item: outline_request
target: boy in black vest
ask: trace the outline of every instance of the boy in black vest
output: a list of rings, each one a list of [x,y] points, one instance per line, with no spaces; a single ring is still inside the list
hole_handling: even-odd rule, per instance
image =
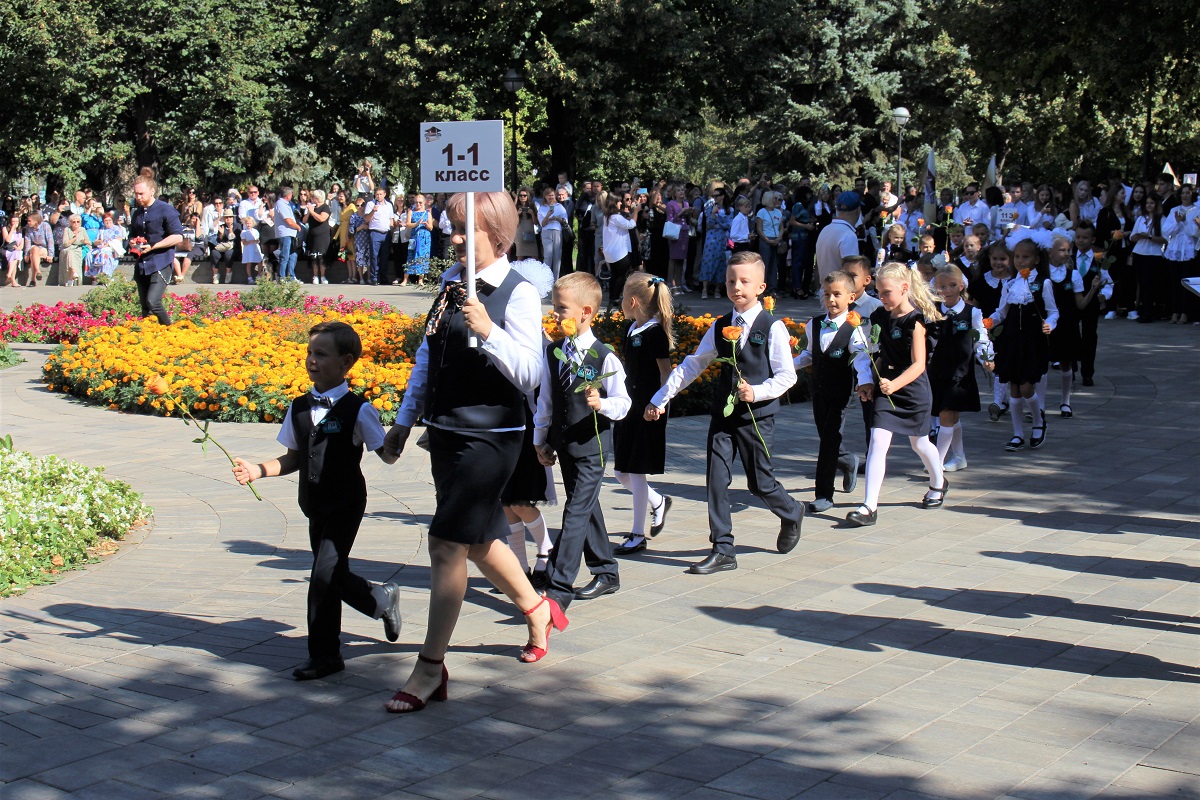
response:
[[[820,442],[817,466],[815,500],[807,505],[810,512],[823,512],[833,507],[834,477],[839,468],[851,479],[858,466],[842,448],[842,427],[850,398],[856,386],[871,380],[871,376],[856,376],[850,346],[852,337],[865,337],[865,332],[856,333],[856,325],[847,319],[855,296],[855,280],[850,274],[839,270],[829,274],[823,281],[823,303],[827,312],[811,320],[808,325],[808,346],[793,360],[797,370],[812,366],[812,400],[814,419]]]
[[[737,383],[732,363],[721,363],[708,434],[707,493],[712,554],[688,569],[689,573],[705,575],[737,568],[728,493],[735,454],[742,461],[750,491],[762,499],[782,523],[777,540],[777,551],[788,554],[799,541],[804,508],[793,500],[775,478],[767,447],[773,439],[774,419],[779,397],[797,382],[785,323],[764,311],[757,298],[766,290],[764,262],[756,252],[739,252],[730,257],[726,277],[727,296],[733,303],[733,310],[717,320],[705,334],[695,352],[678,365],[644,411],[647,420],[656,420],[665,412],[667,403],[706,369],[717,358],[730,358],[737,346],[736,364],[742,380]],[[736,393],[737,400],[730,415],[724,414],[729,394]],[[726,329],[737,329],[737,336],[726,336]]]
[[[349,571],[349,555],[366,507],[366,485],[360,466],[364,444],[389,465],[398,458],[383,451],[385,433],[376,408],[349,389],[345,377],[363,353],[361,341],[354,329],[344,322],[329,321],[311,327],[305,365],[314,389],[292,401],[277,439],[288,451],[280,457],[255,465],[237,457],[232,471],[239,483],[246,484],[257,479],[299,472],[299,505],[309,520],[310,544],[314,557],[308,594],[308,660],[293,671],[295,680],[315,680],[345,669],[340,652],[341,602],[375,619],[382,618],[387,641],[396,642],[400,631],[399,588],[395,583],[374,585]]]
[[[561,529],[548,563],[546,595],[556,600],[565,610],[573,599],[592,599],[617,591],[621,583],[598,499],[605,470],[604,452],[611,452],[611,421],[624,418],[631,405],[622,364],[609,347],[599,342],[591,330],[592,320],[602,301],[601,283],[589,273],[577,272],[564,275],[553,285],[553,313],[568,337],[546,346],[546,365],[534,420],[534,442],[540,461],[547,466],[559,462],[566,496]],[[588,585],[578,590],[573,587],[582,556],[594,578]],[[578,391],[585,381],[600,381],[600,387]],[[564,353],[565,361],[558,359],[556,349]]]

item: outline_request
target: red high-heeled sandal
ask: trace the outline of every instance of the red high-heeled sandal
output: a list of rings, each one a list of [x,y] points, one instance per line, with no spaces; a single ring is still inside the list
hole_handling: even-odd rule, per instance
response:
[[[546,629],[546,647],[544,648],[528,643],[523,647],[519,656],[519,660],[525,663],[535,663],[547,655],[551,628],[564,631],[570,622],[556,600],[544,595],[541,601],[523,614],[528,617],[544,604],[549,602],[550,606],[551,618]]]
[[[444,658],[439,660],[430,659],[419,653],[416,658],[422,662],[430,664],[442,664],[442,680],[438,687],[426,701],[402,690],[397,692],[393,697],[393,701],[399,700],[409,704],[410,708],[397,710],[385,705],[386,710],[390,713],[411,713],[423,710],[430,701],[444,702],[448,697],[448,671],[444,664]]]

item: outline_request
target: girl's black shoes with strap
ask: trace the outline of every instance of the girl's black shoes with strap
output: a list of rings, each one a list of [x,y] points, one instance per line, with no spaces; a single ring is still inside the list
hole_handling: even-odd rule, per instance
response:
[[[942,487],[938,488],[930,486],[929,491],[924,497],[922,502],[925,509],[934,509],[939,508],[943,505],[946,494],[948,490],[948,480],[944,478]],[[931,497],[930,494],[936,494],[936,497]]]
[[[1019,436],[1013,436],[1005,446],[1006,451],[1011,452],[1016,452],[1025,448],[1025,442],[1023,438]]]
[[[868,509],[864,506],[860,506],[859,508],[848,513],[846,519],[849,524],[854,527],[864,527],[876,525],[877,521],[878,513],[877,509]],[[865,509],[865,512],[861,509]]]

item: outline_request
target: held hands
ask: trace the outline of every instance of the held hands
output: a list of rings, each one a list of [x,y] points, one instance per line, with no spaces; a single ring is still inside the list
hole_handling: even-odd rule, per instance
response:
[[[855,388],[861,402],[870,402],[874,399],[875,387],[873,383],[864,383]]]
[[[233,475],[240,485],[245,485],[257,479],[262,477],[260,467],[250,463],[241,458],[235,458],[232,468]]]
[[[599,411],[601,407],[601,398],[598,390],[594,387],[588,387],[585,391],[585,398],[588,406],[594,411]]]
[[[663,411],[652,404],[648,404],[643,415],[645,420],[651,422],[659,420],[661,418]]]
[[[385,436],[383,448],[383,457],[386,463],[394,463],[399,457],[403,451],[408,438],[411,432],[411,427],[395,424],[389,430]],[[391,457],[391,461],[387,460]]]
[[[738,397],[742,402],[751,403],[754,401],[754,389],[743,379],[738,385],[737,389]]]
[[[464,321],[470,330],[486,341],[489,337],[493,327],[493,323],[481,301],[477,297],[466,299],[463,308]]]
[[[547,467],[552,466],[556,463],[556,458],[555,451],[547,444],[534,446],[539,461],[542,465]]]

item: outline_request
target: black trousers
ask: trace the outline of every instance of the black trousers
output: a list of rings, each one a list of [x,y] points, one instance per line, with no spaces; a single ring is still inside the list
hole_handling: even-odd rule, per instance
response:
[[[152,314],[156,316],[161,325],[171,325],[171,319],[163,304],[163,300],[172,271],[172,267],[168,266],[156,272],[145,274],[139,268],[135,267],[134,275],[142,316],[146,317]]]
[[[1165,315],[1168,303],[1168,276],[1164,257],[1143,255],[1135,253],[1132,258],[1138,284],[1138,310],[1139,316],[1149,315],[1148,319],[1153,319],[1158,316]]]
[[[595,232],[591,229],[582,229],[579,233],[579,253],[576,265],[576,271],[582,271],[595,274]]]
[[[846,406],[846,411],[850,411],[853,407],[858,406],[864,423],[865,431],[865,444],[864,453],[869,449],[874,413],[874,402],[862,402],[856,393],[852,392]],[[844,413],[842,424],[842,443],[840,447],[839,457],[841,461],[848,464],[850,459],[850,452],[845,446],[845,439],[846,435],[844,427],[847,417]]]
[[[849,393],[842,393],[826,395],[816,391],[812,400],[815,427],[819,437],[819,445],[815,487],[815,497],[833,500],[834,493],[834,481],[838,467],[847,468],[851,456],[842,447],[842,428],[848,407]]]
[[[314,515],[309,518],[310,546],[314,557],[308,592],[308,652],[312,660],[332,660],[340,656],[341,610],[342,601],[367,616],[374,616],[377,606],[368,581],[349,570],[349,555],[359,529],[366,503],[334,513]]]
[[[1089,379],[1095,375],[1095,364],[1098,345],[1098,322],[1101,316],[1101,304],[1098,298],[1079,312],[1079,321],[1081,337],[1081,349],[1080,353],[1081,373],[1083,378]]]
[[[785,522],[797,522],[801,519],[803,511],[775,478],[772,465],[766,449],[773,442],[774,416],[757,417],[757,431],[751,422],[732,418],[711,418],[708,434],[707,493],[710,536],[714,553],[735,556],[735,549],[729,498],[729,493],[735,456],[740,459],[745,471],[750,492],[762,500],[770,511]]]
[[[547,595],[554,598],[565,609],[574,598],[574,585],[582,558],[593,576],[612,582],[619,582],[618,568],[608,536],[599,500],[599,496],[604,474],[598,455],[575,457],[559,450],[558,458],[566,496],[560,533],[552,551],[547,570]]]
[[[609,286],[608,309],[619,305],[618,301],[622,296],[624,285],[630,271],[635,266],[634,255],[630,253],[617,261],[609,264],[610,274]]]

